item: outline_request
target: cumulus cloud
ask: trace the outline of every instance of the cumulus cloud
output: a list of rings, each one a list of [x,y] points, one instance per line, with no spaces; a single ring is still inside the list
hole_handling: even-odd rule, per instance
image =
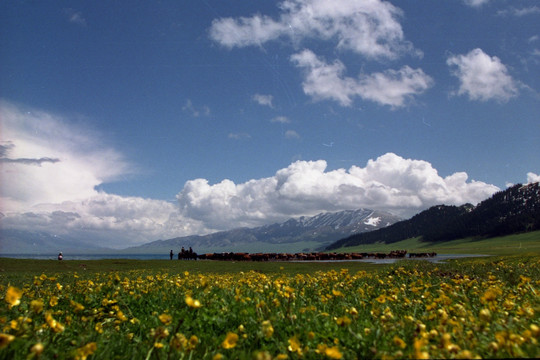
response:
[[[85,199],[52,204],[42,204],[31,208],[26,211],[8,213],[1,221],[4,228],[38,231],[75,238],[79,241],[112,248],[120,248],[145,243],[149,241],[197,233],[205,233],[209,231],[198,221],[183,218],[179,212],[177,206],[166,201],[114,195],[101,192]]]
[[[391,70],[367,75],[361,74],[356,78],[346,77],[344,74],[346,70],[344,65],[341,61],[337,60],[330,64],[318,57],[311,51],[306,49],[292,56],[291,61],[304,71],[303,89],[306,94],[311,96],[316,100],[335,100],[343,106],[351,106],[354,96],[394,108],[402,107],[415,96],[422,93],[433,85],[434,81],[420,69],[413,69],[408,66],[404,66],[398,70]]]
[[[362,0],[335,0],[331,2],[324,0],[285,0],[278,5],[280,12],[278,20],[268,16],[258,14],[250,17],[228,18],[215,19],[209,31],[211,39],[228,48],[252,46],[260,46],[266,42],[280,38],[289,38],[296,44],[307,38],[335,41],[337,48],[350,50],[369,58],[385,58],[394,59],[404,53],[416,53],[411,43],[405,40],[402,28],[398,20],[402,15],[402,11],[387,1],[375,0],[366,1]]]
[[[336,211],[363,207],[390,211],[405,216],[410,216],[430,206],[443,203],[460,205],[467,202],[478,203],[499,190],[496,186],[477,181],[468,181],[467,173],[459,172],[443,178],[427,161],[406,159],[392,153],[388,153],[376,159],[368,161],[365,167],[353,166],[349,170],[341,169],[326,171],[327,164],[324,160],[312,161],[296,161],[286,168],[279,170],[271,177],[251,180],[237,185],[228,179],[211,186],[206,179],[196,179],[187,182],[177,197],[181,211],[185,216],[203,223],[209,228],[225,229],[235,226],[255,226],[283,220],[293,216],[312,215],[325,211]]]
[[[273,108],[273,103],[272,105],[273,97],[272,95],[268,95],[256,94],[254,95],[253,95],[252,99],[260,105],[263,106],[267,106],[271,108]]]
[[[506,67],[497,56],[491,57],[480,49],[477,48],[464,55],[452,55],[447,60],[447,65],[452,68],[452,74],[458,78],[460,82],[460,86],[457,95],[467,95],[470,100],[478,100],[483,101],[492,100],[496,100],[500,102],[506,102],[511,98],[517,96],[519,91],[516,83],[513,78],[509,75]]]
[[[483,5],[488,3],[491,0],[464,0],[465,4],[472,7],[479,7]]]
[[[87,240],[99,245],[114,247],[123,247],[161,238],[209,232],[200,222],[182,217],[177,206],[165,201],[107,194],[96,190],[97,185],[134,173],[132,167],[119,152],[102,141],[103,135],[58,115],[18,106],[2,101],[0,105],[0,117],[2,124],[2,141],[0,145],[0,211],[3,215],[0,220],[2,228],[38,231],[69,235],[82,241]]]
[[[532,172],[528,172],[530,173],[527,173],[527,183],[531,183],[540,182],[540,175],[538,175]]]
[[[92,131],[79,124],[75,125],[58,116],[40,111],[20,108],[2,100],[0,107],[2,126],[2,144],[0,196],[2,211],[25,209],[40,203],[56,203],[96,195],[95,187],[104,182],[112,181],[133,171],[128,163],[119,152],[97,140],[100,136],[92,136]]]

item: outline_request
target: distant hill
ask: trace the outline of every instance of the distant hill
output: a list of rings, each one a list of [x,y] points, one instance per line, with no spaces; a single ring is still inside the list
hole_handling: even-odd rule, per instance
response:
[[[311,217],[302,217],[295,219],[290,219],[284,222],[253,228],[241,228],[219,232],[203,236],[189,236],[155,241],[135,247],[130,247],[122,251],[126,253],[168,253],[172,248],[175,253],[183,247],[187,248],[192,247],[197,253],[216,252],[286,252],[309,251],[321,249],[336,240],[352,234],[375,230],[391,225],[400,220],[398,217],[386,212],[362,209],[329,213],[324,213]]]
[[[492,237],[536,230],[540,230],[540,187],[538,182],[525,185],[519,184],[497,193],[475,206],[468,204],[457,206],[438,205],[422,212],[409,219],[372,232],[352,235],[337,241],[325,248],[331,250],[339,248],[379,242],[392,243],[410,238],[419,237],[426,242],[437,242],[469,237]]]
[[[76,240],[71,237],[63,235],[53,235],[48,233],[42,232],[8,229],[0,229],[0,255],[5,254],[56,254],[59,252],[80,254],[83,253],[100,253],[112,251],[111,249],[107,249],[96,246],[89,243],[81,243],[79,239]]]

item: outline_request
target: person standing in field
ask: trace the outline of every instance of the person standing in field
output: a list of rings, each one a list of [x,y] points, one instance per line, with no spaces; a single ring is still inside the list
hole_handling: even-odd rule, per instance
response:
[[[173,254],[174,255],[172,248],[170,251],[170,260],[174,259],[173,258]]]
[[[63,260],[63,255],[61,251],[58,256],[58,260]]]

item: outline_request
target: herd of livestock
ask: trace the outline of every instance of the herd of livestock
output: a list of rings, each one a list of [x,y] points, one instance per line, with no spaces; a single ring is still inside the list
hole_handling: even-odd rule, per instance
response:
[[[420,258],[433,257],[438,255],[434,252],[408,253],[406,250],[396,250],[389,253],[374,252],[376,253],[369,252],[335,253],[318,252],[302,253],[252,253],[230,252],[199,254],[192,251],[187,251],[178,253],[178,260],[198,260],[196,259],[207,260],[238,261],[339,261],[350,260],[373,259],[396,259],[408,257],[411,258]]]

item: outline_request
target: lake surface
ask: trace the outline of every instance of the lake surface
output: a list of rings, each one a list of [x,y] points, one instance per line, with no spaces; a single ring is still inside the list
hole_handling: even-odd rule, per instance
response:
[[[357,260],[314,260],[312,261],[300,260],[295,261],[297,262],[365,262],[381,264],[390,264],[400,260],[423,260],[433,262],[440,262],[445,260],[472,257],[479,257],[488,256],[490,255],[468,254],[440,254],[434,257],[414,258],[409,258],[407,257],[399,259],[391,258],[381,259],[369,258]],[[113,259],[155,260],[169,260],[169,254],[86,254],[64,254],[64,260],[90,260]],[[0,254],[0,257],[24,259],[52,260],[56,260],[58,254]],[[176,260],[176,256],[172,259]]]
[[[63,260],[91,260],[114,259],[124,259],[147,260],[169,260],[169,254],[99,254],[69,254],[63,253]],[[0,254],[0,257],[10,258],[25,259],[52,260],[57,260],[58,254]]]

